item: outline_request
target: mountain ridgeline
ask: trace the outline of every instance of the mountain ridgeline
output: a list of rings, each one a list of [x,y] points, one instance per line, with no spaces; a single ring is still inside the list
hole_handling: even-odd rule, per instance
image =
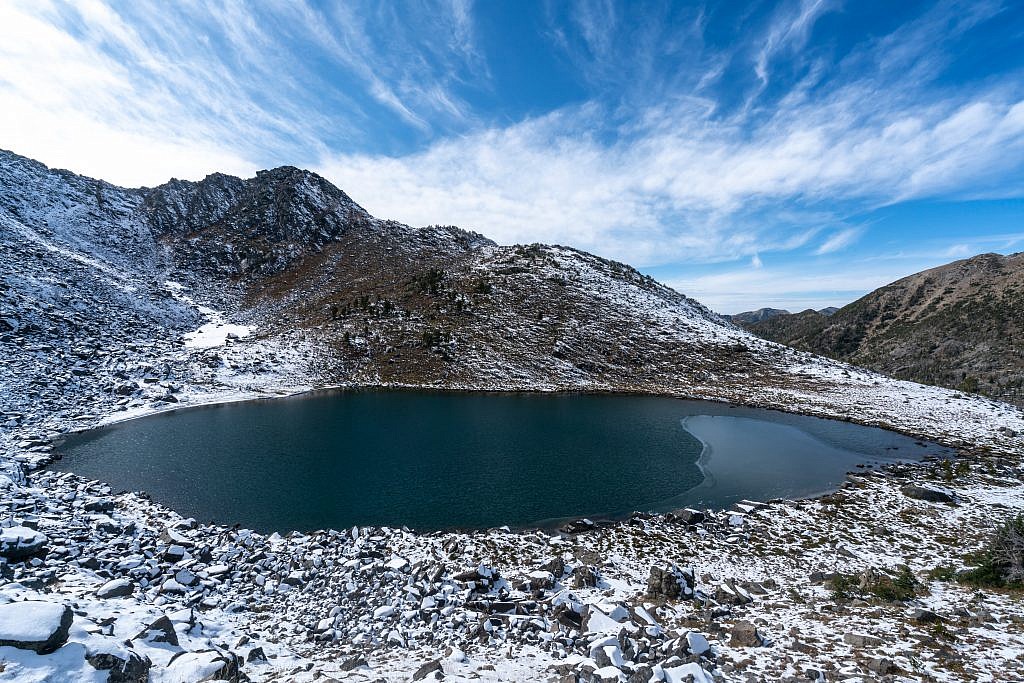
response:
[[[184,336],[202,324],[209,308],[254,331],[241,347],[260,343],[273,348],[250,374],[273,371],[275,355],[301,353],[307,366],[303,373],[317,384],[391,384],[491,389],[599,389],[696,394],[742,392],[752,380],[776,387],[807,386],[816,380],[794,371],[798,354],[736,328],[699,303],[622,264],[566,247],[539,244],[500,246],[478,234],[451,226],[412,227],[373,217],[341,190],[314,173],[288,166],[261,172],[248,180],[215,173],[198,182],[173,180],[153,188],[120,188],[0,150],[0,276],[8,288],[0,303],[0,341],[9,346],[13,372],[28,386],[44,386],[31,400],[61,402],[85,375],[71,373],[65,365],[81,364],[83,374],[99,362],[114,373],[103,390],[111,392],[134,375],[194,376],[196,356],[177,354]],[[221,349],[200,362],[206,373],[239,372]],[[158,370],[129,367],[125,349],[146,348]],[[168,352],[183,365],[179,370],[168,366]],[[32,349],[59,349],[42,357]]]
[[[185,336],[209,319],[211,310],[254,330],[244,348],[262,347],[247,375],[277,372],[283,356],[303,358],[299,375],[322,385],[371,384],[487,389],[584,389],[670,393],[742,400],[753,386],[782,390],[813,388],[822,382],[807,366],[818,361],[739,329],[699,303],[622,264],[566,247],[542,244],[501,246],[476,233],[451,226],[412,227],[373,217],[344,192],[314,173],[289,166],[263,171],[248,180],[215,173],[198,182],[173,180],[153,188],[120,188],[0,150],[0,337],[16,384],[40,388],[25,395],[26,406],[65,405],[96,372],[104,376],[100,392],[128,391],[135,377],[193,377],[200,367],[212,380],[250,368],[223,350],[201,355],[179,353]],[[792,314],[772,309],[732,317],[761,337],[911,379],[1021,400],[1022,257],[986,255],[900,280],[830,315],[830,309]]]
[[[750,322],[736,321],[747,329],[767,339],[883,372],[898,378],[980,393],[1019,404],[1024,403],[1024,252],[1006,256],[990,252],[911,275],[876,290],[830,315],[811,310],[790,314],[777,315]]]

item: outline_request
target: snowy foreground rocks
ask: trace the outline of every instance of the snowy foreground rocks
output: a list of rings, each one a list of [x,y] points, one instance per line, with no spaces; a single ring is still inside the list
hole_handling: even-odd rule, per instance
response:
[[[39,554],[44,550],[47,540],[46,536],[34,529],[23,526],[15,526],[6,528],[0,528],[0,556],[10,561],[18,561]]]

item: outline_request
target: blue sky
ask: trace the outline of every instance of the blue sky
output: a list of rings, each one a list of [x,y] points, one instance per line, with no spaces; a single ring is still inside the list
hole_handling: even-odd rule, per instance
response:
[[[443,222],[477,230],[503,243],[543,241],[570,245],[630,263],[725,313],[763,306],[795,309],[843,304],[900,276],[975,253],[1024,250],[1024,5],[1018,2],[887,2],[807,0],[749,3],[448,1],[438,2],[139,2],[0,2],[0,147],[124,185],[155,185],[171,177],[198,178],[216,170],[250,176],[259,168],[288,164],[319,170],[374,214],[418,225]]]

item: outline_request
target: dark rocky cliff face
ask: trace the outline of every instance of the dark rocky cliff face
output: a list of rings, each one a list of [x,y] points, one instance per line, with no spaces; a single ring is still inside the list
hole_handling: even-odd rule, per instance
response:
[[[244,180],[215,173],[199,182],[173,181],[144,192],[142,211],[155,236],[175,249],[177,260],[193,268],[228,277],[249,273],[268,274],[282,271],[297,259],[317,251],[349,230],[369,227],[373,218],[343,192],[316,174],[290,166],[258,172],[255,178]]]

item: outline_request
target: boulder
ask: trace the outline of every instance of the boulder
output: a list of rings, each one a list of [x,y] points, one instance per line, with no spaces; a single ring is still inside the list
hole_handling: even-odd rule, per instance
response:
[[[706,514],[700,511],[688,508],[684,508],[671,511],[665,516],[669,521],[673,521],[690,525],[696,525],[701,524],[706,521]]]
[[[597,571],[594,567],[587,565],[582,565],[572,570],[572,586],[575,588],[591,588],[597,586],[599,578]]]
[[[41,553],[45,549],[48,539],[44,534],[25,526],[10,527],[0,528],[0,556],[12,562],[17,562]]]
[[[174,576],[176,582],[183,586],[190,587],[195,586],[199,581],[197,576],[193,572],[186,568],[183,568],[176,572]]]
[[[955,494],[948,489],[928,484],[912,483],[903,486],[900,491],[905,495],[912,498],[932,502],[951,503],[955,502]]]
[[[748,621],[740,621],[735,624],[731,631],[730,646],[737,647],[757,647],[762,645],[762,639],[754,624]]]
[[[707,653],[710,649],[710,645],[706,638],[703,634],[693,631],[686,633],[686,637],[688,648],[691,654],[699,656]]]
[[[151,659],[130,651],[126,659],[111,653],[102,653],[89,655],[85,658],[95,669],[109,672],[105,683],[147,683],[149,679],[149,671],[152,665]]]
[[[872,647],[881,645],[883,643],[882,639],[872,636],[859,634],[847,633],[842,637],[845,643],[854,647]]]
[[[113,511],[115,506],[113,500],[106,498],[98,498],[86,502],[83,509],[88,512],[103,513],[107,513]]]
[[[163,673],[164,679],[201,682],[210,681],[230,681],[238,683],[249,680],[241,671],[242,661],[240,657],[229,652],[221,652],[214,650],[206,650],[193,652],[180,652],[172,657]]]
[[[67,641],[70,627],[73,621],[73,613],[69,606],[57,603],[41,601],[24,601],[0,605],[0,646],[9,646],[21,649],[31,650],[39,654],[48,654],[59,648]]]
[[[539,570],[549,572],[557,579],[562,577],[565,572],[565,563],[562,556],[556,556],[539,566]]]
[[[665,566],[652,566],[650,572],[647,584],[647,595],[653,598],[658,598],[668,600],[675,600],[692,596],[692,577],[678,568],[675,564]]]
[[[129,579],[115,579],[106,583],[95,592],[97,596],[105,599],[131,596],[134,590],[134,585]]]
[[[642,664],[634,667],[632,671],[628,676],[625,683],[648,683],[654,675],[654,670],[650,666]]]
[[[918,624],[928,624],[942,621],[941,617],[932,611],[922,608],[914,608],[908,616],[909,620]]]
[[[551,572],[540,570],[532,572],[528,575],[528,582],[530,590],[545,590],[553,588],[555,581],[555,577]]]
[[[876,657],[869,660],[865,665],[868,670],[874,673],[882,676],[897,673],[899,669],[890,659],[883,657]]]
[[[161,616],[135,636],[133,640],[139,639],[154,642],[165,642],[171,645],[175,646],[179,645],[177,634],[174,628],[173,624],[167,616]]]
[[[182,546],[186,548],[192,547],[194,544],[192,541],[176,530],[166,526],[162,531],[159,537],[159,541],[172,545]]]
[[[348,672],[368,666],[367,660],[363,657],[358,655],[346,659],[340,666],[340,670],[344,672]]]
[[[599,527],[594,521],[584,518],[566,524],[558,530],[563,533],[573,535],[595,530]]]
[[[420,666],[412,676],[412,681],[418,681],[423,680],[437,672],[442,672],[442,665],[440,660],[433,660]]]

